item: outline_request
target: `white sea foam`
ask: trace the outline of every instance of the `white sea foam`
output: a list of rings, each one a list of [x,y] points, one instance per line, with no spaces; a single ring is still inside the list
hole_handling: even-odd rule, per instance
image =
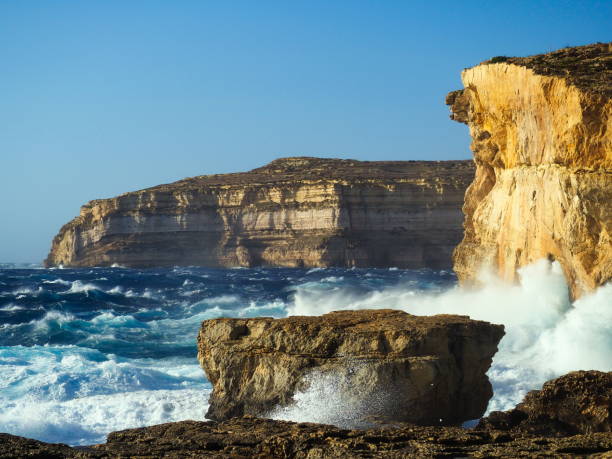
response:
[[[468,315],[472,318],[506,325],[506,334],[500,344],[491,369],[488,373],[494,387],[494,396],[489,405],[488,411],[512,408],[530,390],[539,388],[543,382],[573,370],[590,369],[612,371],[612,285],[607,285],[571,304],[568,298],[567,287],[559,264],[543,260],[519,270],[520,282],[516,285],[510,285],[492,276],[483,279],[485,287],[479,289],[455,288],[439,294],[423,294],[403,284],[367,293],[347,287],[324,288],[321,284],[308,283],[296,288],[292,304],[287,309],[288,315],[317,315],[340,309],[390,308],[401,309],[413,314],[426,315],[445,313]],[[330,396],[320,397],[321,388],[313,387],[310,393],[299,394],[296,401],[308,400],[309,409],[291,411],[290,418],[294,420],[324,421],[328,415],[325,410]]]
[[[73,284],[69,281],[64,280],[60,278],[52,280],[45,280],[41,283],[46,284],[58,284],[66,286]]]
[[[221,295],[215,297],[202,300],[202,304],[203,303],[210,305],[216,305],[225,304],[223,305],[231,304],[235,304],[240,303],[241,299],[238,295]]]
[[[109,431],[186,419],[203,419],[210,390],[198,365],[190,359],[119,359],[107,356],[98,351],[72,346],[34,346],[29,348],[17,346],[8,348],[0,348],[0,363],[3,369],[0,376],[0,430],[48,441],[61,441],[73,444],[99,443]]]
[[[45,332],[56,324],[62,324],[73,321],[77,318],[72,314],[54,310],[49,310],[41,319],[35,319],[29,322],[30,325],[34,326],[34,328],[40,332]]]
[[[293,403],[288,406],[278,407],[266,415],[272,419],[287,420],[294,420],[299,419],[300,422],[312,422],[336,425],[345,428],[366,428],[371,426],[370,419],[384,414],[397,403],[390,394],[378,392],[374,393],[363,385],[355,384],[357,380],[370,377],[364,364],[356,363],[344,369],[344,372],[334,371],[325,372],[315,369],[305,375],[305,379],[308,389],[295,394]]]
[[[104,329],[108,327],[115,328],[148,328],[147,324],[139,321],[131,315],[116,315],[111,312],[104,312],[91,319],[90,323],[93,325],[98,326]]]
[[[13,434],[53,442],[60,438],[64,442],[75,445],[99,443],[104,441],[107,434],[112,431],[184,420],[203,420],[208,405],[207,400],[210,390],[200,388],[192,389],[141,391],[84,397],[63,401],[42,401],[24,398],[16,402],[5,405],[0,416],[0,430],[5,431],[10,430]]]
[[[10,303],[2,307],[0,307],[0,311],[11,311],[24,310],[25,308],[21,306],[13,304],[14,303]]]
[[[94,284],[88,283],[84,283],[80,280],[76,280],[71,283],[71,288],[63,293],[85,293],[94,290],[100,290],[100,287]]]
[[[321,282],[334,283],[339,283],[343,281],[345,277],[341,276],[329,276],[322,279],[321,278]]]
[[[194,296],[195,295],[199,295],[204,292],[204,290],[196,289],[195,290],[185,291],[180,292],[180,295],[186,297]]]
[[[18,297],[23,298],[29,295],[37,295],[43,292],[43,289],[40,287],[35,290],[33,288],[27,287],[23,287],[21,288],[15,289],[12,293],[13,295],[17,295]]]
[[[156,296],[150,289],[146,288],[142,295],[141,295],[143,298],[154,299],[156,298]]]
[[[248,306],[240,310],[238,316],[241,317],[259,317],[263,316],[282,317],[285,315],[285,309],[286,305],[282,300],[278,300],[263,304],[258,304],[254,302],[250,302]]]

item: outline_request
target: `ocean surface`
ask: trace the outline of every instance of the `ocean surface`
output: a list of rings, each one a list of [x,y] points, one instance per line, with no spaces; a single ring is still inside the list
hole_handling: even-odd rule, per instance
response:
[[[458,287],[452,271],[381,269],[208,269],[196,267],[140,270],[120,268],[44,269],[36,266],[0,265],[0,431],[47,441],[78,445],[102,442],[110,431],[187,419],[203,420],[211,387],[197,361],[196,337],[201,321],[212,318],[302,315],[321,314],[336,309],[395,308],[416,314],[457,313],[506,325],[506,333],[489,374],[495,393],[488,410],[511,408],[529,389],[538,388],[546,380],[575,369],[612,370],[612,286],[607,286],[571,305],[559,265],[543,261],[523,270],[521,285],[507,285],[491,276],[483,278],[485,288],[469,290]],[[297,394],[295,405],[278,411],[276,418],[342,424],[351,414],[343,411],[343,394],[338,394],[333,381],[316,380],[306,392]]]

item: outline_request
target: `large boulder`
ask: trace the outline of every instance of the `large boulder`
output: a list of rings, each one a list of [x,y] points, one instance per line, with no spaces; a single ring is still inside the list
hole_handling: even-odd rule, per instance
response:
[[[291,405],[297,392],[306,392],[314,386],[327,385],[322,396],[333,398],[338,397],[352,426],[375,419],[381,422],[409,422],[426,425],[451,425],[482,416],[493,392],[486,374],[504,331],[503,326],[472,320],[465,316],[445,315],[421,317],[394,310],[336,311],[319,317],[306,317],[238,319],[217,319],[204,321],[198,337],[199,360],[213,386],[207,417],[216,421],[242,415],[269,416],[273,409]]]
[[[523,430],[539,434],[556,435],[589,434],[595,432],[612,432],[612,372],[603,372],[591,370],[571,372],[563,376],[545,383],[541,390],[530,391],[521,403],[514,409],[506,412],[494,412],[480,421],[479,427],[484,429]]]

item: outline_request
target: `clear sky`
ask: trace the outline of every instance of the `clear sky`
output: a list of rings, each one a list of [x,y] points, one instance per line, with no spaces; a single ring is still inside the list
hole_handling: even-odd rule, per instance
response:
[[[612,1],[477,1],[309,0],[299,1],[77,0],[0,0],[0,262],[41,262],[60,226],[78,214],[81,203],[196,175],[247,170],[283,156],[305,155],[370,160],[459,159],[470,158],[468,128],[450,121],[444,99],[446,92],[460,88],[460,70],[496,55],[530,55],[563,47],[612,40]]]

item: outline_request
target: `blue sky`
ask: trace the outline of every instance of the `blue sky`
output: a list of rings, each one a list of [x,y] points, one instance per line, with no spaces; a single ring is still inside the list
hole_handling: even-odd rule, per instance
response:
[[[460,70],[496,55],[531,55],[563,47],[611,40],[612,2],[608,1],[362,1],[168,1],[100,1],[0,0],[0,182],[0,261],[41,262],[61,225],[77,215],[84,202],[200,174],[248,170],[283,156],[305,155],[370,160],[455,159],[470,158],[468,128],[450,121],[443,99],[448,91],[460,88]]]

